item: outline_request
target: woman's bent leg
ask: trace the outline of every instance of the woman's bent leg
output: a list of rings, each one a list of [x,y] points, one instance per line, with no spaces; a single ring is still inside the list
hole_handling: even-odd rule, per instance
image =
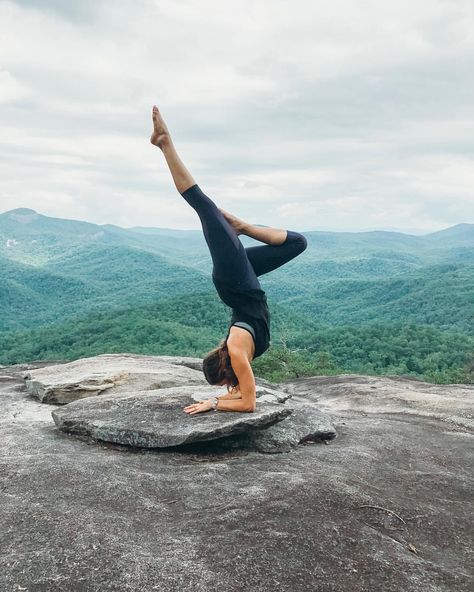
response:
[[[276,245],[268,245],[249,247],[245,249],[249,260],[257,276],[265,274],[280,267],[300,254],[307,248],[307,239],[301,234],[294,231],[288,230],[286,239],[282,244]]]

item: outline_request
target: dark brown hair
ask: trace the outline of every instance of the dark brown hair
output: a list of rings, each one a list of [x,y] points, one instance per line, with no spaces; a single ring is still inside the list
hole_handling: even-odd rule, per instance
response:
[[[208,383],[214,385],[219,383],[224,379],[227,386],[228,391],[231,389],[228,387],[234,387],[238,384],[238,380],[231,365],[231,360],[226,343],[223,339],[219,345],[208,353],[206,355],[203,360],[203,372]]]

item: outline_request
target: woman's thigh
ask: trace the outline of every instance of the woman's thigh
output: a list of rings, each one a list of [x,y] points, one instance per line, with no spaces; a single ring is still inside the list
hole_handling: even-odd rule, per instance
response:
[[[210,252],[213,263],[213,276],[228,283],[234,283],[242,287],[259,287],[259,283],[253,268],[247,256],[246,251],[233,228],[216,205],[196,184],[181,194],[186,201],[194,208],[200,219],[204,236]]]

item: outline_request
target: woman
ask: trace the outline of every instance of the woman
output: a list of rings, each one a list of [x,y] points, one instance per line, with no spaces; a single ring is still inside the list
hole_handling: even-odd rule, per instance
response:
[[[212,200],[203,193],[180,159],[173,144],[169,131],[158,109],[154,105],[152,116],[154,127],[150,141],[162,150],[178,191],[197,213],[201,222],[205,239],[209,248],[213,263],[212,279],[218,293],[223,302],[233,309],[232,318],[226,338],[203,359],[203,371],[207,381],[213,385],[226,385],[228,392],[224,395],[195,403],[184,408],[185,413],[194,414],[215,409],[226,411],[253,412],[256,408],[256,384],[250,361],[266,352],[270,344],[270,318],[266,296],[257,277],[279,267],[305,250],[307,243],[304,236],[294,231],[250,225],[218,208]],[[267,244],[266,245],[244,248],[238,237],[239,234],[245,234]]]

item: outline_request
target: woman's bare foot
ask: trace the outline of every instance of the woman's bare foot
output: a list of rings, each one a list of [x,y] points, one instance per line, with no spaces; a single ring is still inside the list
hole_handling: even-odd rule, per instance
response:
[[[219,208],[221,212],[224,216],[227,221],[232,225],[237,235],[244,234],[245,232],[246,223],[232,214],[220,208]]]
[[[169,131],[161,115],[157,106],[153,106],[152,116],[153,124],[153,130],[152,134],[150,138],[150,142],[160,148],[162,148],[171,141]]]

